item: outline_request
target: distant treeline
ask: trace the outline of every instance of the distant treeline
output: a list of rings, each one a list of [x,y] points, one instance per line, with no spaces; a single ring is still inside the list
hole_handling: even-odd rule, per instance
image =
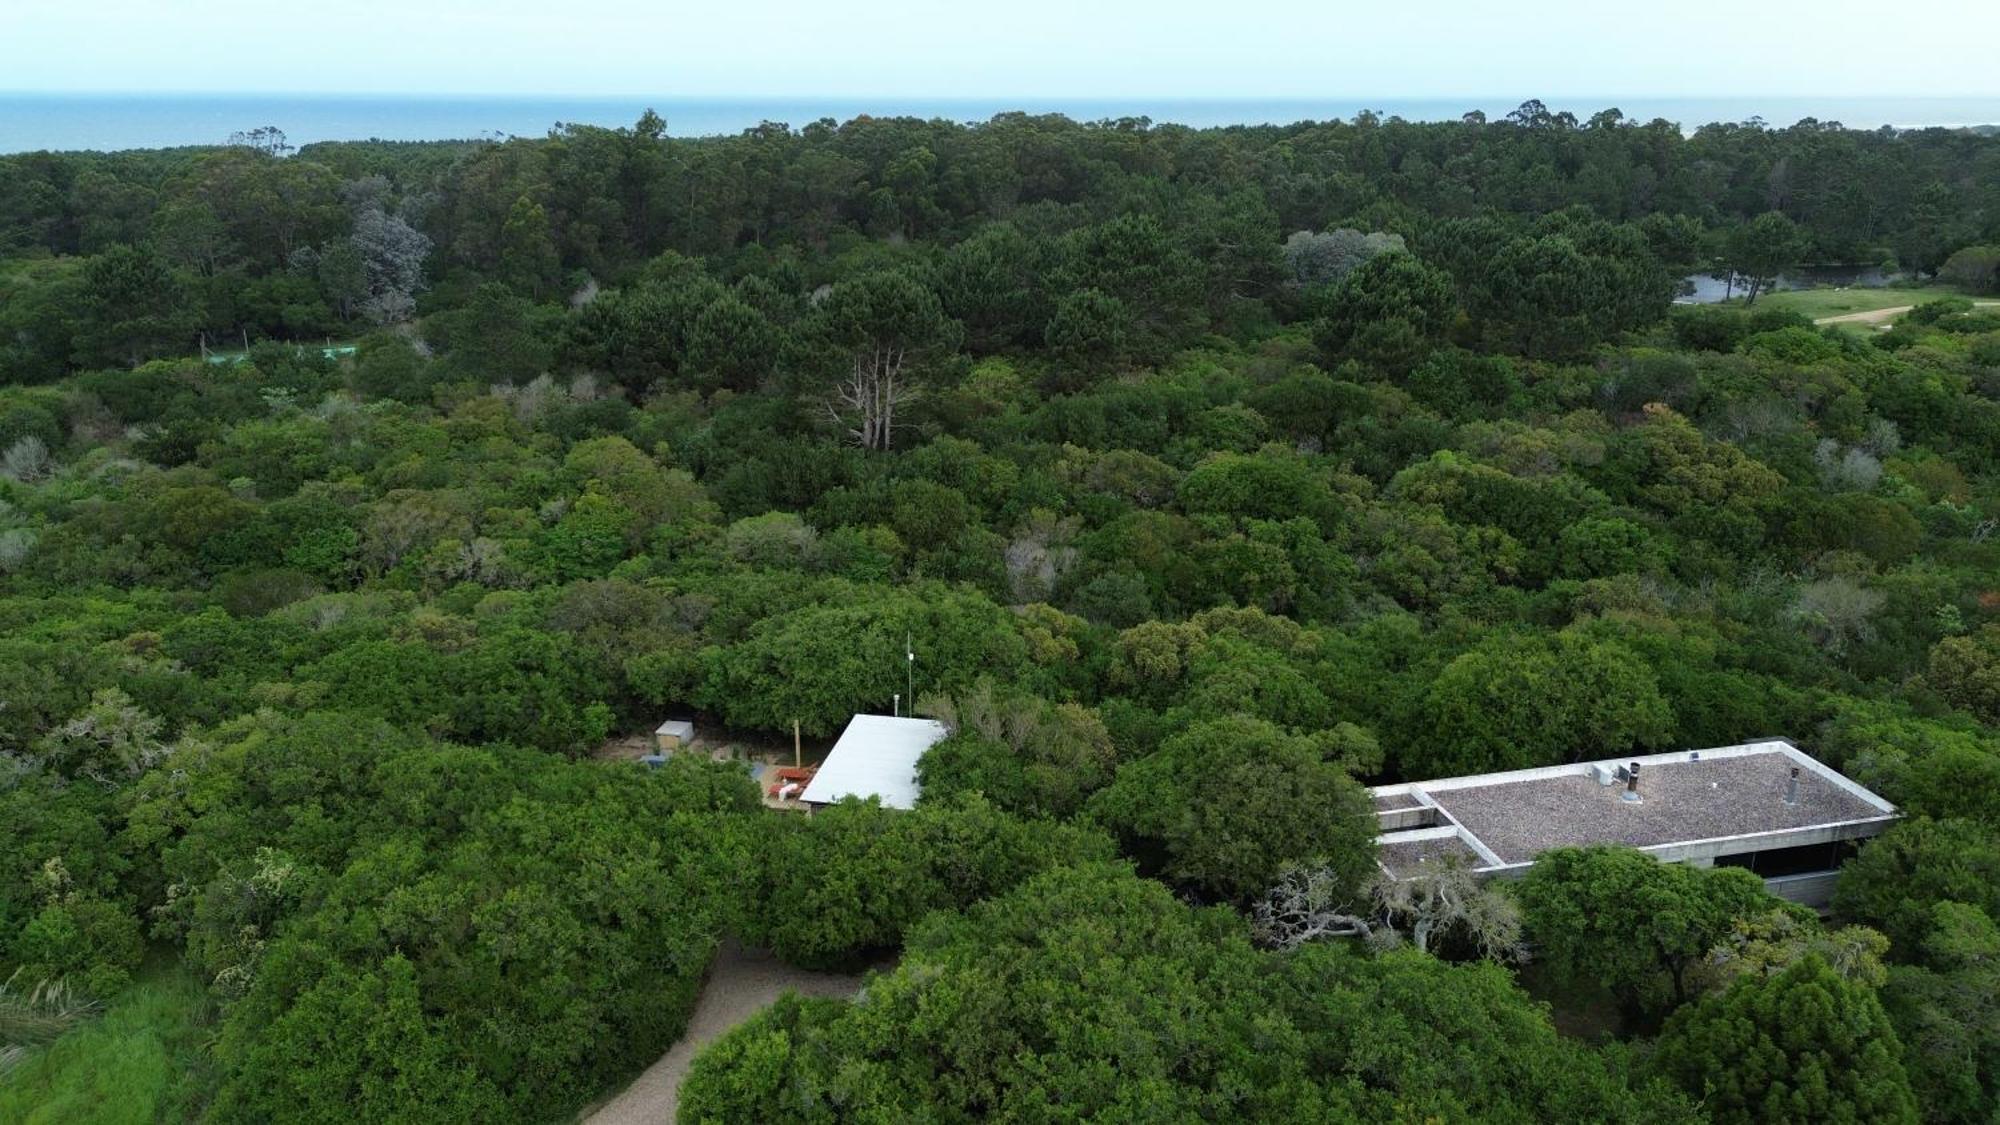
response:
[[[1400,235],[1436,265],[1473,219],[1507,232],[1546,235],[1550,224],[1607,223],[1643,238],[1664,275],[1733,267],[1755,278],[1793,261],[1890,262],[1920,274],[1935,272],[1958,247],[2000,240],[2000,139],[1965,130],[1859,131],[1808,120],[1784,129],[1718,123],[1685,135],[1669,121],[1635,122],[1609,109],[1582,122],[1531,102],[1503,120],[1418,123],[1393,118],[1211,129],[1006,113],[982,124],[870,118],[760,127],[729,138],[673,139],[651,112],[630,128],[563,126],[541,140],[319,143],[292,153],[276,130],[254,130],[232,146],[118,153],[30,154],[0,158],[0,257],[28,260],[0,273],[0,366],[13,381],[43,381],[69,370],[192,351],[201,339],[318,338],[464,304],[481,281],[499,281],[530,301],[558,301],[591,284],[619,284],[668,250],[697,259],[728,284],[755,277],[795,297],[869,266],[913,266],[935,272],[940,291],[975,266],[1005,274],[988,303],[1018,298],[1012,279],[1040,282],[1013,310],[955,308],[974,350],[1044,343],[1056,302],[1087,288],[1156,306],[1124,334],[1158,345],[1313,314],[1278,253],[1287,234],[1344,227]],[[1022,314],[990,333],[978,321]],[[1499,235],[1476,237],[1483,255]]]

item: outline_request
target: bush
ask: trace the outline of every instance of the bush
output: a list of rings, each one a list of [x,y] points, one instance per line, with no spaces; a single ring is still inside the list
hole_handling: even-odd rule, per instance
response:
[[[762,826],[747,887],[742,888],[744,937],[798,966],[817,969],[852,968],[897,947],[909,927],[933,910],[962,907],[1007,890],[1036,873],[1058,865],[1110,859],[1111,842],[1093,831],[1041,821],[1016,820],[974,796],[902,810],[852,800],[817,811],[809,820],[783,819]]]
[[[1771,977],[1742,977],[1725,992],[1675,1014],[1660,1038],[1656,1065],[1699,1100],[1716,1125],[1816,1125],[1823,1122],[1914,1123],[1919,1119],[1915,1100],[1900,1059],[1901,1045],[1879,1001],[1869,987],[1844,980],[1819,958],[1813,956]]]
[[[2000,245],[1976,245],[1966,247],[1952,254],[1944,263],[1938,273],[1941,279],[1983,294],[2000,293]]]
[[[1325,861],[1337,884],[1357,894],[1374,871],[1375,822],[1364,790],[1338,765],[1325,761],[1313,739],[1291,735],[1268,721],[1240,716],[1200,722],[1167,739],[1158,752],[1120,768],[1113,783],[1090,800],[1088,813],[1119,836],[1125,848],[1148,869],[1205,896],[1242,901],[1267,890],[1288,861],[1313,859]]]
[[[21,976],[29,980],[68,979],[95,997],[109,997],[124,988],[145,955],[139,921],[128,907],[99,898],[72,895],[47,906],[23,927],[12,948]]]
[[[1692,971],[1742,920],[1760,915],[1779,905],[1754,875],[1740,868],[1703,869],[1667,863],[1629,847],[1560,848],[1542,853],[1518,886],[1527,930],[1540,958],[1562,979],[1603,984],[1632,1008],[1684,1003],[1689,995]]]
[[[1549,1120],[1680,1123],[1696,1119],[1671,1090],[1633,1092],[1594,1052],[1559,1038],[1547,1017],[1496,965],[1452,966],[1410,951],[1373,959],[1323,945],[1280,956],[1251,949],[1234,914],[1190,909],[1160,886],[1114,866],[1054,869],[960,914],[938,913],[916,929],[897,968],[870,978],[862,1002],[783,999],[698,1054],[682,1089],[682,1122],[886,1120],[1271,1121],[1440,1120],[1525,1124]]]
[[[1867,845],[1842,868],[1833,904],[1838,915],[1873,927],[1888,935],[1900,955],[1907,956],[1924,946],[1935,924],[1933,908],[1939,902],[1953,901],[1977,907],[1992,916],[2000,916],[2000,842],[1991,831],[1971,821],[1918,816],[1903,821]]]

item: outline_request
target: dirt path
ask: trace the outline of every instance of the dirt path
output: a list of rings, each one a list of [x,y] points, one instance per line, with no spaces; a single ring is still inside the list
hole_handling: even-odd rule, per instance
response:
[[[1818,318],[1813,322],[1817,325],[1824,325],[1850,323],[1855,324],[1878,325],[1885,324],[1911,311],[1915,305],[1905,305]],[[1975,301],[1975,307],[2000,307],[2000,301]]]
[[[704,1046],[757,1013],[787,991],[816,996],[849,997],[859,990],[863,979],[859,974],[814,973],[791,968],[764,951],[746,949],[727,941],[718,952],[686,1033],[665,1055],[641,1074],[628,1088],[585,1118],[587,1125],[671,1125],[676,1119],[679,1087],[695,1054]]]

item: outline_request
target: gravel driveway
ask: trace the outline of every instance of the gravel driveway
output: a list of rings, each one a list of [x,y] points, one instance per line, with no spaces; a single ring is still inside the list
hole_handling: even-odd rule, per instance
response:
[[[1851,323],[1874,325],[1886,325],[1900,316],[1913,310],[1914,305],[1905,305],[1818,318],[1814,321],[1815,325]],[[1983,309],[2000,307],[2000,302],[1988,301],[1974,301],[1975,308]]]
[[[847,998],[861,988],[863,975],[807,972],[787,966],[765,951],[744,948],[731,940],[720,948],[684,1037],[621,1093],[585,1118],[588,1125],[671,1125],[676,1119],[679,1087],[697,1051],[767,1006],[788,990],[811,996]]]

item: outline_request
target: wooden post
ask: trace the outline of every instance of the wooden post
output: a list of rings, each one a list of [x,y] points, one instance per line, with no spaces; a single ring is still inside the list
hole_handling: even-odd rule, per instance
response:
[[[793,724],[794,728],[795,758],[795,768],[802,768],[802,753],[800,735],[800,726],[799,721],[795,719]]]

